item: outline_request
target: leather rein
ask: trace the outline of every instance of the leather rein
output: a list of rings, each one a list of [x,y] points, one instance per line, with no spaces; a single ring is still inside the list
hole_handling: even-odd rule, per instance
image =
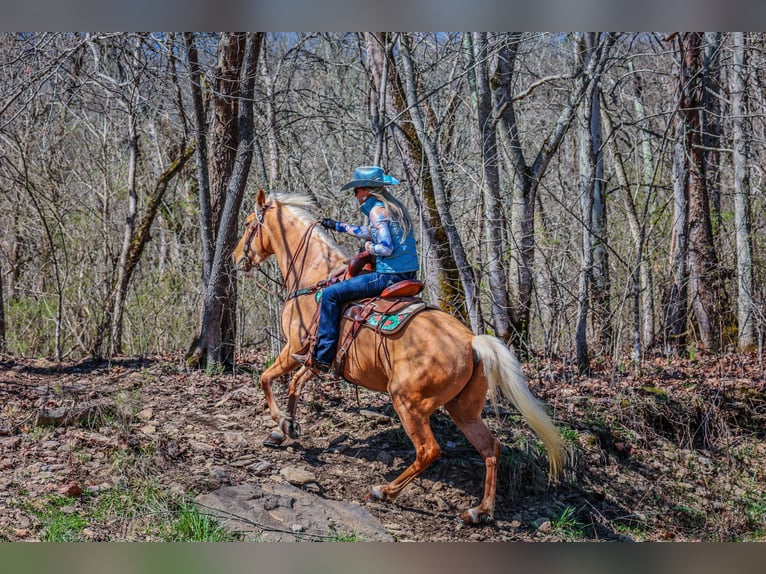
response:
[[[285,283],[293,270],[294,270],[301,251],[304,251],[301,261],[301,270],[296,275],[295,283],[297,284],[300,278],[307,255],[310,236],[314,228],[318,225],[319,221],[314,221],[305,231],[292,257],[291,257],[284,275]],[[246,256],[250,259],[251,247],[251,243],[254,238],[260,236],[266,211],[272,206],[272,200],[266,203],[261,211],[255,211],[256,218],[250,223],[243,250]],[[322,280],[310,287],[290,290],[286,298],[288,300],[301,295],[311,294],[337,281],[334,276],[327,279]]]

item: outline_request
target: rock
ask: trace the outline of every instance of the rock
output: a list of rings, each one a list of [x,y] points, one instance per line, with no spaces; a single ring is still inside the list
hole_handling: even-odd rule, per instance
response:
[[[371,410],[365,409],[360,409],[359,414],[365,417],[373,419],[382,422],[391,422],[391,417]]]
[[[64,485],[57,489],[58,494],[69,497],[77,497],[81,496],[83,491],[79,484],[75,481],[72,481],[65,485]]]
[[[288,466],[280,469],[280,474],[291,484],[299,486],[307,483],[316,481],[315,475],[311,472],[299,467]]]
[[[227,483],[227,484],[231,483],[231,480],[226,471],[226,470],[220,467],[215,466],[209,469],[210,476],[222,483]]]
[[[260,475],[264,474],[272,468],[272,465],[269,461],[261,460],[257,462],[252,464],[247,468],[256,475]]]
[[[551,522],[547,518],[541,517],[532,522],[532,525],[539,531],[543,533],[550,532],[551,528]]]
[[[391,454],[386,451],[380,451],[377,456],[376,460],[388,466],[392,466],[394,458]]]
[[[261,484],[247,484],[226,487],[194,498],[201,513],[212,515],[229,530],[251,534],[264,541],[323,541],[332,540],[336,533],[355,534],[358,539],[369,541],[394,541],[392,537],[378,520],[363,507],[353,503],[325,499],[287,483],[265,482]],[[292,528],[300,524],[301,530],[297,532]]]
[[[153,418],[153,409],[151,408],[145,408],[137,413],[136,416],[139,420],[146,422],[147,422]]]

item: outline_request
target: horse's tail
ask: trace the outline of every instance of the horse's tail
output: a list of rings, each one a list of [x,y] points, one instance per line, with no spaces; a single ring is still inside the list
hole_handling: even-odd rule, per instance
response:
[[[556,428],[538,400],[532,395],[515,354],[498,339],[487,335],[479,335],[472,338],[472,347],[481,360],[489,384],[490,398],[493,404],[497,406],[497,388],[499,387],[503,393],[521,413],[527,422],[544,444],[548,455],[551,478],[558,477],[563,469],[565,457],[565,448]]]

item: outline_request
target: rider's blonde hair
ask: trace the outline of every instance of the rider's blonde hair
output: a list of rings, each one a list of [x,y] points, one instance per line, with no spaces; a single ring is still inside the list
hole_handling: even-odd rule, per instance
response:
[[[375,187],[367,188],[371,195],[383,203],[390,218],[398,223],[402,230],[403,237],[407,236],[410,230],[414,229],[413,221],[407,209],[402,202],[392,195],[386,188],[382,187]]]

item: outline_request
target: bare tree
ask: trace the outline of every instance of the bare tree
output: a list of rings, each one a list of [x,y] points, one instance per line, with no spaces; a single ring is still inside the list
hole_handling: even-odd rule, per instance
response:
[[[732,106],[732,123],[736,247],[737,259],[737,290],[738,348],[743,351],[751,350],[755,343],[753,285],[753,260],[752,231],[750,207],[750,183],[748,163],[748,111],[746,95],[747,91],[747,42],[746,33],[735,31],[732,35],[733,53],[733,68],[730,75],[730,90]]]
[[[201,210],[210,210],[211,235],[202,239],[213,245],[212,260],[205,262],[207,282],[203,284],[203,304],[200,335],[196,337],[189,350],[188,357],[191,364],[198,365],[204,361],[210,367],[233,364],[234,347],[236,296],[236,283],[233,279],[231,252],[237,240],[237,218],[244,193],[253,154],[254,124],[253,99],[256,73],[263,33],[222,34],[219,43],[219,74],[214,101],[214,132],[210,174],[212,179],[210,205],[199,204]]]
[[[494,80],[498,85],[504,85],[507,97],[496,100],[497,109],[495,115],[507,143],[513,176],[516,211],[513,216],[519,223],[520,236],[518,241],[520,258],[517,289],[518,299],[513,305],[514,326],[517,346],[524,351],[529,345],[529,325],[534,285],[533,278],[535,255],[535,217],[538,187],[552,159],[556,153],[573,119],[591,80],[602,72],[606,62],[606,56],[615,40],[614,34],[604,34],[585,67],[577,70],[572,88],[566,103],[560,110],[551,130],[543,135],[541,144],[536,152],[534,161],[529,163],[525,156],[525,145],[515,109],[515,100],[525,97],[537,87],[550,79],[545,77],[520,93],[513,95],[514,67],[522,34],[513,33],[501,36],[499,40],[498,67]]]
[[[444,310],[470,322],[471,328],[476,332],[482,329],[481,312],[478,303],[473,273],[449,209],[447,183],[441,168],[441,155],[437,147],[438,129],[429,128],[428,118],[434,118],[433,110],[427,109],[428,99],[422,96],[418,83],[413,41],[410,34],[401,34],[401,50],[398,62],[393,55],[395,40],[390,33],[364,33],[367,63],[376,97],[371,98],[373,128],[376,132],[376,154],[382,154],[385,132],[391,132],[410,185],[410,195],[418,208],[426,242],[424,247],[426,283],[431,297]]]

